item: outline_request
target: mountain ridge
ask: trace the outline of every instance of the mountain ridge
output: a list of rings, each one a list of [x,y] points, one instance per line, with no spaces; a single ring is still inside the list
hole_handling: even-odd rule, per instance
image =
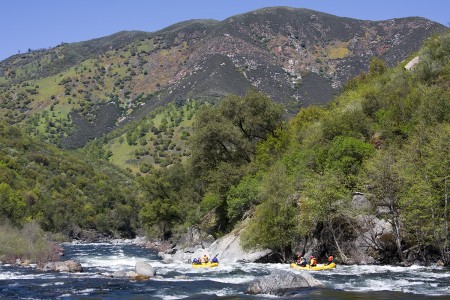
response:
[[[156,107],[181,99],[202,99],[215,102],[231,93],[242,95],[251,87],[266,93],[275,101],[283,104],[290,115],[295,114],[299,108],[314,104],[326,104],[338,93],[347,80],[367,70],[371,57],[378,56],[390,66],[397,64],[418,50],[423,40],[435,33],[443,31],[446,27],[430,20],[414,17],[375,21],[360,20],[342,17],[307,9],[283,7],[269,7],[233,16],[221,21],[206,19],[196,19],[180,22],[154,32],[124,31],[105,37],[77,43],[62,44],[50,49],[15,55],[0,62],[0,116],[10,123],[28,122],[32,119],[46,129],[38,132],[59,145],[69,136],[80,134],[81,128],[72,122],[74,114],[94,125],[96,111],[108,103],[116,103],[120,115],[114,113],[107,123],[119,126],[122,121],[128,122],[143,117],[143,111],[150,111]],[[114,126],[98,127],[96,137],[113,130]],[[57,129],[51,129],[52,125],[56,124]]]

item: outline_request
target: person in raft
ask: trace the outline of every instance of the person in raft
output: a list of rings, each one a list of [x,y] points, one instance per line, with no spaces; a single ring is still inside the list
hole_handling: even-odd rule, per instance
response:
[[[310,267],[314,267],[317,266],[317,262],[314,256],[311,256],[310,259]]]
[[[209,259],[207,255],[205,254],[202,259],[203,264],[204,263],[208,263]]]
[[[333,263],[334,258],[331,254],[328,258],[327,263],[328,266],[330,264]]]
[[[211,261],[213,263],[218,263],[218,258],[217,257],[213,257]]]
[[[298,265],[304,267],[306,266],[307,262],[305,258],[299,255],[297,260],[296,263]]]
[[[193,260],[193,264],[201,264],[202,262],[201,263],[201,258],[194,258]]]

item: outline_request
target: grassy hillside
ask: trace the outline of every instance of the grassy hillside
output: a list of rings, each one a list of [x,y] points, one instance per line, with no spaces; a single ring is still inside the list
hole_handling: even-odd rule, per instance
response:
[[[198,110],[200,106],[199,102],[191,100],[186,100],[168,104],[160,107],[139,121],[122,127],[107,135],[88,144],[83,151],[95,157],[107,160],[115,165],[128,170],[135,174],[139,173],[144,174],[150,172],[152,168],[166,167],[175,163],[183,163],[190,154],[189,148],[186,144],[192,131],[193,116]]]

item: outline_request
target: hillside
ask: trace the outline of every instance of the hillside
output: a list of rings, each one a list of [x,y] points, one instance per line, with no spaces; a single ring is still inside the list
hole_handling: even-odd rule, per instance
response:
[[[420,18],[407,18],[373,22],[344,18],[305,9],[274,7],[234,16],[223,21],[205,20],[193,20],[179,23],[153,33],[139,32],[122,32],[106,37],[79,43],[62,44],[54,48],[34,51],[13,56],[0,62],[0,117],[10,124],[22,123],[32,135],[61,147],[76,148],[126,123],[143,118],[157,107],[170,102],[187,100],[215,101],[230,93],[244,95],[250,86],[266,93],[275,101],[283,104],[291,115],[307,105],[328,103],[349,78],[366,70],[371,57],[378,56],[392,66],[406,58],[418,49],[421,42],[434,33],[445,30],[445,26]]]
[[[1,224],[8,222],[16,226],[21,226],[31,221],[37,222],[45,231],[62,233],[73,238],[87,238],[86,232],[95,230],[97,235],[132,237],[140,226],[137,214],[141,205],[139,201],[139,191],[134,177],[112,165],[104,162],[92,160],[75,153],[59,149],[33,139],[15,127],[0,122],[0,208]]]

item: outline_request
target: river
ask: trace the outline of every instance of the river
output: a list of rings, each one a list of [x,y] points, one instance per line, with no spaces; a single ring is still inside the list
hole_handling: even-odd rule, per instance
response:
[[[84,270],[79,273],[42,273],[33,268],[27,268],[10,265],[0,265],[0,298],[5,299],[284,299],[279,297],[259,295],[255,296],[246,295],[245,291],[253,279],[269,274],[273,270],[280,269],[295,272],[303,272],[290,269],[288,264],[259,264],[253,263],[237,264],[221,264],[218,268],[204,269],[192,269],[189,263],[175,264],[167,264],[160,260],[155,252],[134,244],[126,243],[106,243],[88,244],[70,243],[64,245],[64,260],[73,259],[81,263]],[[301,292],[296,299],[405,299],[409,300],[420,299],[450,299],[450,269],[441,267],[429,267],[417,266],[407,267],[385,266],[344,266],[338,265],[336,269],[316,272],[312,275],[326,285],[326,289],[311,289]],[[134,281],[108,277],[102,274],[118,271],[133,271],[136,261],[146,261],[154,267],[159,278],[145,281]]]

